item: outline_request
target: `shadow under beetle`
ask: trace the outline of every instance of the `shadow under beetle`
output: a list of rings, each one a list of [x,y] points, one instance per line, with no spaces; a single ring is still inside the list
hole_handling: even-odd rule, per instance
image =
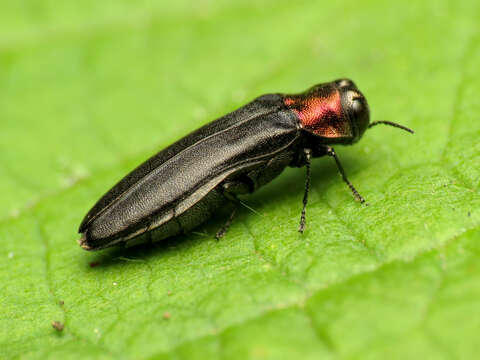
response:
[[[236,195],[251,193],[272,180],[288,166],[298,167],[306,166],[307,174],[299,229],[302,233],[305,228],[305,210],[307,205],[310,179],[310,159],[327,155],[333,157],[344,182],[348,185],[356,199],[363,203],[363,198],[348,179],[332,145],[349,145],[357,142],[368,128],[381,123],[397,127],[413,133],[411,129],[386,121],[369,122],[369,109],[366,99],[350,79],[340,79],[335,81],[316,85],[303,93],[291,95],[281,94],[269,94],[261,96],[241,108],[206,125],[184,137],[149,159],[126,176],[102,197],[87,214],[79,227],[81,247],[87,250],[97,250],[123,243],[128,246],[150,241],[156,241],[189,231],[209,218],[228,201],[239,202]],[[220,238],[229,226],[234,213],[215,237]]]

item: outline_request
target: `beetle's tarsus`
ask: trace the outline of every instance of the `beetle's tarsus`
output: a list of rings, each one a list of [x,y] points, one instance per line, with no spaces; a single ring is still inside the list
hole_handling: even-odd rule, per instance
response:
[[[351,190],[356,200],[363,204],[364,202],[365,204],[365,200],[358,192],[350,182],[347,183]]]

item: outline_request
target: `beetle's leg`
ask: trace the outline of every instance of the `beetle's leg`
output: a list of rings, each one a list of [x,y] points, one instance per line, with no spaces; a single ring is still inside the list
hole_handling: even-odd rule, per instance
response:
[[[312,153],[311,149],[304,149],[305,160],[306,172],[306,178],[304,194],[303,201],[303,207],[300,220],[300,223],[298,231],[303,234],[305,228],[306,218],[306,208],[308,201],[308,196],[310,184],[310,161],[312,154]]]
[[[236,209],[237,207],[235,206],[229,218],[225,224],[219,229],[215,235],[215,238],[218,240],[224,236],[228,230],[231,225],[233,221],[234,215],[235,217]]]
[[[333,148],[329,146],[326,146],[326,154],[333,157],[336,163],[338,169],[341,175],[343,180],[348,186],[351,190],[356,200],[360,201],[362,203],[366,202],[365,201],[365,200],[359,193],[348,179],[342,166]]]
[[[229,218],[225,224],[219,229],[215,235],[215,238],[218,240],[224,236],[228,230],[232,223],[236,212],[237,204],[241,203],[239,199],[237,198],[236,193],[248,192],[249,188],[248,189],[248,184],[245,184],[239,181],[229,181],[222,183],[219,187],[221,194],[235,206]]]

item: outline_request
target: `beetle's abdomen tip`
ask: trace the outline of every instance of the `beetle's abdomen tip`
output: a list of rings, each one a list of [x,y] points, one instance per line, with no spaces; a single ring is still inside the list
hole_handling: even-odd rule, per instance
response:
[[[87,241],[86,235],[84,232],[79,240],[78,238],[78,244],[85,250],[90,251],[94,249],[89,245]]]

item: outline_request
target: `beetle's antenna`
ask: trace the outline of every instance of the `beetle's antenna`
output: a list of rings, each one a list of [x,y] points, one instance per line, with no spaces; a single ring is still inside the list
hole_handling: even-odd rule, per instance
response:
[[[376,125],[381,124],[389,125],[393,127],[399,128],[411,133],[414,134],[414,131],[404,126],[393,122],[387,121],[375,121],[370,124],[369,124],[368,128],[370,128]]]
[[[253,208],[248,205],[244,202],[239,199],[238,198],[238,202],[243,206],[257,215],[262,216],[263,216],[262,214],[257,211]]]

